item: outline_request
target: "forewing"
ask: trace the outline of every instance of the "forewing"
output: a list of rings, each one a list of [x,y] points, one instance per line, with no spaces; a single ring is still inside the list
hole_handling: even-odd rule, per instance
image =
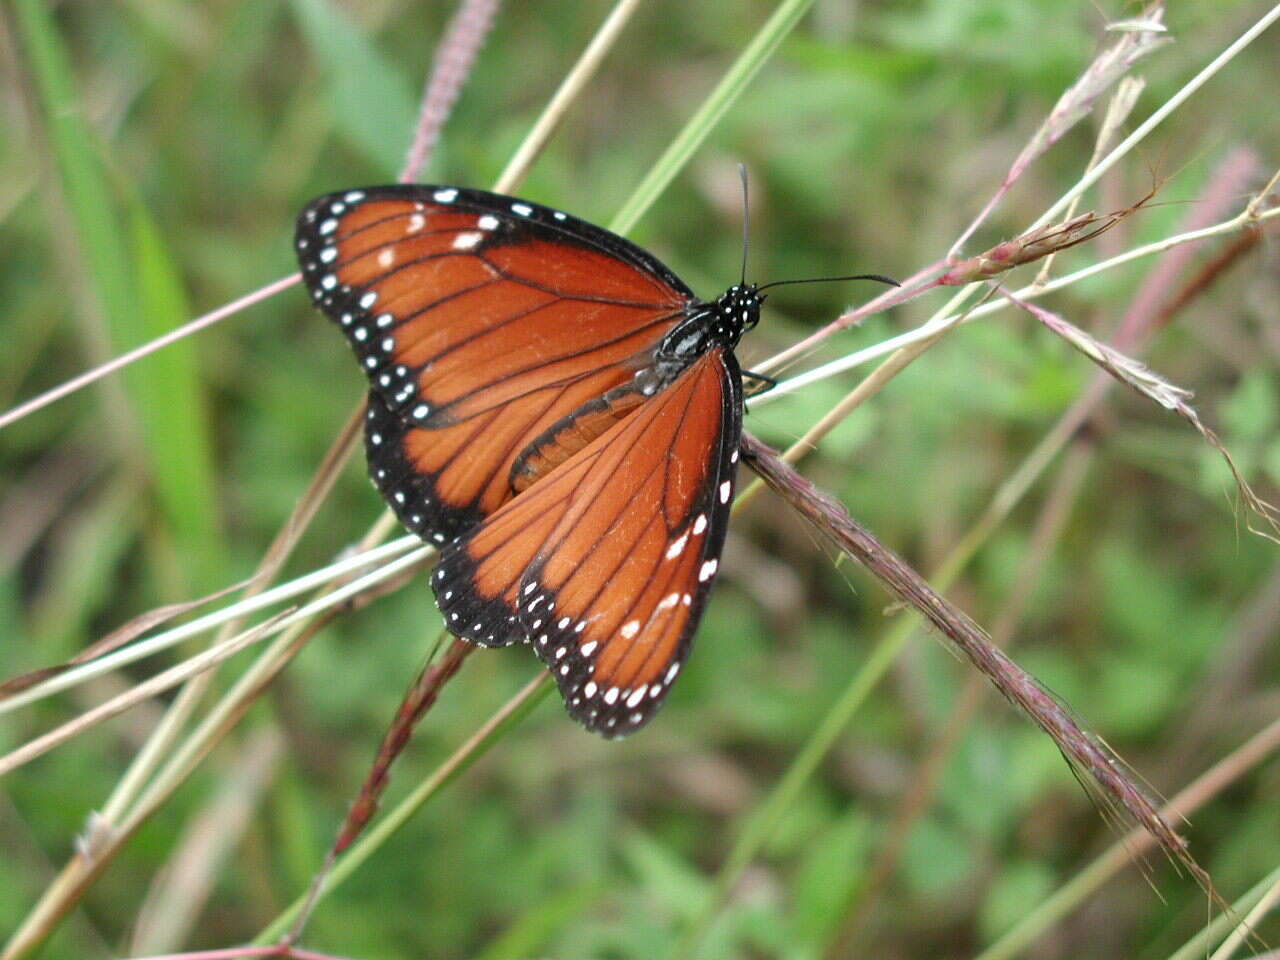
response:
[[[403,185],[347,191],[313,200],[299,217],[296,242],[304,279],[315,301],[344,331],[370,381],[372,392],[366,438],[374,481],[410,529],[441,541],[492,512],[511,495],[509,476],[516,458],[531,442],[589,402],[628,381],[650,362],[654,348],[694,297],[662,263],[621,238],[555,210],[501,195],[450,187]]]

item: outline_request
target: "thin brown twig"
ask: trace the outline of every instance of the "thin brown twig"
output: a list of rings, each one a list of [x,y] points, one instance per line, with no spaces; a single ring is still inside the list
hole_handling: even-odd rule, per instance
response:
[[[921,614],[1013,704],[1034,720],[1054,741],[1065,756],[1156,838],[1168,855],[1182,863],[1206,890],[1213,890],[1209,877],[1188,852],[1186,841],[1168,826],[1144,792],[1129,776],[1113,752],[1077,724],[1068,709],[993,644],[977,624],[936,592],[923,578],[850,516],[844,507],[780,459],[775,451],[749,434],[743,434],[742,455],[769,486],[835,544],[868,568],[894,596]]]
[[[302,278],[299,272],[275,281],[219,307],[168,332],[60,384],[0,415],[0,429],[145,357],[169,345],[215,324],[296,284]]]
[[[941,732],[897,804],[897,811],[864,881],[857,885],[843,908],[845,918],[827,956],[845,957],[858,939],[877,892],[889,881],[916,822],[928,809],[948,763],[988,688],[980,673],[970,672],[950,713],[940,728]],[[1078,439],[1063,463],[1035,521],[1026,554],[1010,592],[1010,600],[992,625],[991,643],[1007,650],[1040,574],[1066,524],[1092,460],[1092,446]]]
[[[385,734],[355,802],[351,806],[321,867],[313,879],[303,909],[285,941],[291,944],[299,939],[318,901],[326,880],[337,860],[363,832],[376,813],[382,796],[388,784],[390,769],[408,743],[417,724],[435,702],[442,688],[457,672],[474,647],[464,641],[455,638],[449,648],[439,660],[424,667],[406,693],[392,723]],[[444,630],[441,641],[450,635]]]

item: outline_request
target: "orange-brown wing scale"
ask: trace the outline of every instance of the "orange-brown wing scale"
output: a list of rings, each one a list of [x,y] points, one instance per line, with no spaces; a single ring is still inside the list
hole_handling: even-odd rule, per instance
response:
[[[570,714],[596,733],[617,737],[638,729],[657,711],[684,662],[717,568],[726,530],[741,431],[741,380],[733,355],[718,346],[694,361],[669,387],[572,456],[445,550],[431,582],[451,632],[486,646],[528,640],[556,678]]]
[[[539,437],[609,391],[624,385],[651,361],[654,348],[695,298],[662,263],[621,238],[550,208],[485,192],[448,187],[405,185],[347,191],[313,200],[299,217],[296,242],[305,281],[315,300],[345,333],[372,385],[365,439],[375,483],[409,529],[442,543],[494,511],[511,496],[510,474],[517,457]]]

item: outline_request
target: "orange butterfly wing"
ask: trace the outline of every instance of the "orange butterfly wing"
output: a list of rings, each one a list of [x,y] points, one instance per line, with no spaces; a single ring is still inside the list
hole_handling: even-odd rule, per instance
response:
[[[529,445],[572,422],[575,413],[629,382],[652,362],[654,349],[695,297],[657,258],[617,236],[555,210],[509,197],[451,187],[403,185],[347,191],[317,198],[299,215],[296,242],[304,279],[315,301],[343,329],[371,383],[365,441],[373,480],[408,528],[441,544],[488,516],[513,494],[513,468]]]
[[[594,732],[616,737],[636,730],[658,710],[686,657],[723,549],[738,454],[742,409],[741,376],[733,354],[716,346],[697,359],[666,388],[445,549],[431,584],[452,633],[487,646],[528,639],[556,678],[570,714]]]

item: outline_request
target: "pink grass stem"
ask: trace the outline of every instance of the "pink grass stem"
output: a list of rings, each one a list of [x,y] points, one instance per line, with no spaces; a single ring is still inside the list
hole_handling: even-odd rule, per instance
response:
[[[442,130],[490,30],[501,0],[464,0],[440,39],[434,60],[434,66],[425,87],[417,128],[399,179],[402,183],[415,182],[428,161],[438,141]]]
[[[253,960],[253,958],[282,958],[282,960],[346,960],[338,955],[317,952],[285,944],[262,946],[246,946],[157,955],[135,960]]]
[[[741,446],[743,458],[766,483],[831,542],[865,566],[896,598],[913,608],[979,670],[1015,706],[1047,732],[1078,774],[1087,774],[1109,800],[1118,805],[1151,833],[1170,857],[1183,864],[1206,890],[1213,890],[1207,875],[1191,856],[1186,841],[1172,830],[1140,787],[1128,774],[1122,762],[1098,739],[1078,725],[1067,708],[991,642],[977,624],[935,591],[918,573],[851,517],[842,505],[788,465],[768,445],[744,433]]]
[[[177,341],[194,334],[238,312],[264,300],[292,286],[302,278],[296,273],[276,281],[220,307],[74,378],[9,410],[0,416],[0,429],[149,355]]]

